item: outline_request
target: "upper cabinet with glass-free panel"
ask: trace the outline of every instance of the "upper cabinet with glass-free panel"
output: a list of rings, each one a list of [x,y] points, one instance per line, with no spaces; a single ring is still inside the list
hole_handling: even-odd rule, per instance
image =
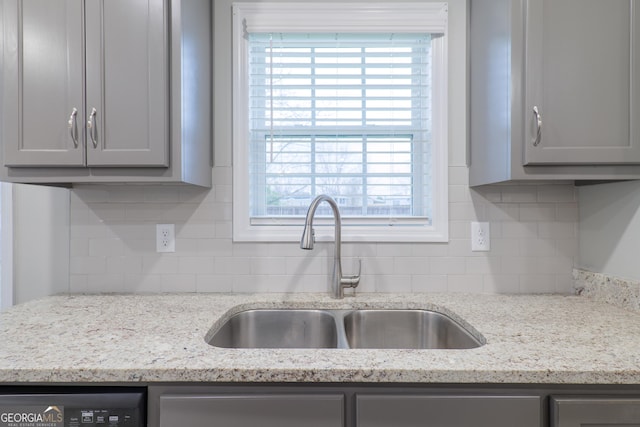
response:
[[[475,0],[470,4],[471,114],[470,184],[475,185],[514,180],[596,180],[640,178],[640,53],[640,19],[637,0]]]
[[[7,0],[1,5],[4,31],[3,56],[2,179],[14,182],[47,183],[136,182],[182,182],[211,186],[211,58],[211,6],[208,1],[148,0],[73,1],[69,0]]]
[[[524,164],[640,164],[640,24],[637,8],[640,3],[634,0],[531,0],[527,3],[526,52],[525,148]]]
[[[3,1],[0,7],[2,11],[3,49],[2,90],[2,140],[5,166],[84,166],[85,150],[83,126],[84,106],[83,76],[84,72],[83,53],[83,10],[81,2],[70,0],[61,1],[39,0],[24,1]]]

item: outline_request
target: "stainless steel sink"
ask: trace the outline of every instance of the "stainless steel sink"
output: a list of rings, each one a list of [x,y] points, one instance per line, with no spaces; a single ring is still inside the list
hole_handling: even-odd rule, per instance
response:
[[[478,347],[482,345],[476,338],[459,324],[449,317],[438,312],[422,310],[358,310],[344,315],[344,325],[349,348],[389,349],[465,349]]]
[[[279,309],[257,309],[240,312],[232,316],[215,331],[207,341],[211,346],[227,348],[342,348],[365,349],[466,349],[480,347],[483,343],[464,327],[449,317],[439,312],[423,310],[384,310],[374,309],[351,310]]]
[[[231,348],[335,348],[337,344],[337,330],[334,317],[326,311],[312,310],[259,309],[240,312],[230,317],[215,334],[209,342],[212,346]]]

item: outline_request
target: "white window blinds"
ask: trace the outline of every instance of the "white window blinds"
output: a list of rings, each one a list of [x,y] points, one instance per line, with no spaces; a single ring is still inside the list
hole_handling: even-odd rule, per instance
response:
[[[418,218],[429,224],[431,216],[431,173],[432,83],[431,34],[375,33],[358,34],[350,33],[271,33],[249,33],[249,145],[250,215],[252,219],[277,218],[280,224],[286,224],[286,219],[304,216],[309,203],[318,194],[328,194],[335,198],[344,217],[362,218],[364,223],[371,224],[368,218],[386,219],[381,224],[393,223],[398,218]]]

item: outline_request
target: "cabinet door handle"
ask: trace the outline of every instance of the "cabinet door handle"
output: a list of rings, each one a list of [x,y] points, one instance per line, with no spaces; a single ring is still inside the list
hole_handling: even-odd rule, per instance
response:
[[[93,107],[92,110],[88,119],[87,126],[91,140],[95,149],[96,148],[98,147],[98,140],[97,142],[98,136],[97,131],[96,120],[97,110]]]
[[[78,110],[75,108],[73,108],[72,112],[69,119],[68,124],[70,135],[74,144],[74,148],[78,149],[78,135],[77,120],[77,116]]]
[[[533,112],[535,119],[536,128],[535,137],[532,141],[533,142],[533,146],[535,147],[539,145],[541,141],[542,131],[542,118],[537,106],[533,106]]]

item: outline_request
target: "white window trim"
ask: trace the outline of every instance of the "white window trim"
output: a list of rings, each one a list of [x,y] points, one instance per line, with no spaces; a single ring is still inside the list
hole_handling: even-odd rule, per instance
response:
[[[248,42],[245,36],[247,32],[295,31],[306,32],[326,32],[330,22],[330,31],[363,33],[370,32],[400,32],[411,33],[420,32],[443,33],[442,37],[434,38],[432,48],[438,61],[433,64],[434,80],[444,83],[432,89],[433,103],[440,108],[434,109],[432,135],[442,142],[433,145],[432,152],[433,206],[432,225],[368,226],[364,225],[349,227],[349,219],[343,219],[342,240],[349,242],[448,242],[448,236],[448,22],[447,18],[448,6],[447,2],[411,3],[385,3],[377,4],[355,3],[242,3],[233,3],[233,237],[233,241],[276,242],[299,241],[303,225],[302,218],[299,226],[264,225],[257,222],[252,222],[249,216],[249,176],[247,164],[249,157],[249,130],[244,118],[248,117]],[[316,241],[333,241],[333,227],[318,227],[316,231]],[[407,218],[407,224],[416,219]]]

